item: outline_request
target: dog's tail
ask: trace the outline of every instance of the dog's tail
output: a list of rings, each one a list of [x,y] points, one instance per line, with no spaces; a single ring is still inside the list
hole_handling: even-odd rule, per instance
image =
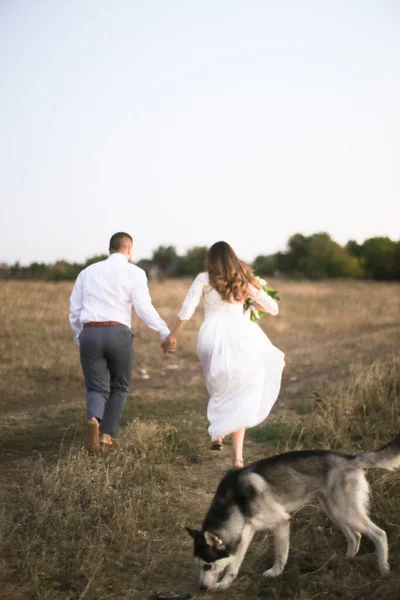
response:
[[[400,469],[400,434],[392,441],[377,451],[371,451],[363,452],[355,457],[355,460],[359,466],[366,469],[371,468],[379,468],[392,471]]]

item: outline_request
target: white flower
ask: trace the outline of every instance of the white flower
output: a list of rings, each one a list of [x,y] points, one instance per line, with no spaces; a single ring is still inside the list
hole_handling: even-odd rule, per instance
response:
[[[259,277],[256,277],[256,278],[258,282],[261,286],[265,286],[267,285],[267,281]]]

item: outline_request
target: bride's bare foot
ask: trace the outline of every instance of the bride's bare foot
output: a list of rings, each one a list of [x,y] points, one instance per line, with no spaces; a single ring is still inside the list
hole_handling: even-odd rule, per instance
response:
[[[216,440],[212,442],[211,447],[212,450],[217,451],[222,451],[223,447],[223,438],[217,438]]]
[[[244,464],[243,459],[238,458],[234,458],[233,465],[233,467],[238,468],[243,468]]]

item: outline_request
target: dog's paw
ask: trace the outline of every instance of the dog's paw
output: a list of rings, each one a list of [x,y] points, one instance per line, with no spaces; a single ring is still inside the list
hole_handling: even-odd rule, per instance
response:
[[[217,589],[220,590],[228,589],[236,578],[238,573],[237,571],[235,572],[228,572],[220,583],[217,584]]]
[[[224,590],[230,587],[233,582],[234,578],[234,577],[230,578],[225,578],[222,582],[218,583],[215,589],[218,590]]]
[[[357,532],[353,532],[354,534],[354,538],[349,541],[347,549],[346,556],[348,558],[353,558],[358,554],[360,547],[361,536],[362,535]]]
[[[380,572],[382,577],[386,577],[390,576],[390,567],[388,563],[385,564],[380,567]]]
[[[262,576],[265,577],[270,578],[274,578],[278,576],[282,573],[283,569],[280,569],[278,568],[274,565],[273,567],[269,569],[262,573]]]

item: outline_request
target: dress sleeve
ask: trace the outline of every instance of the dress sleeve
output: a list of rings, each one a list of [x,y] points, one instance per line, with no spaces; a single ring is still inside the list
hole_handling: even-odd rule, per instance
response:
[[[261,306],[264,311],[274,316],[278,314],[279,310],[278,303],[272,298],[263,290],[255,287],[249,284],[249,292],[250,296],[257,304]]]
[[[203,273],[200,273],[195,279],[189,289],[180,311],[178,314],[178,318],[183,321],[189,320],[194,313],[201,299],[205,285],[206,285],[206,280]]]

